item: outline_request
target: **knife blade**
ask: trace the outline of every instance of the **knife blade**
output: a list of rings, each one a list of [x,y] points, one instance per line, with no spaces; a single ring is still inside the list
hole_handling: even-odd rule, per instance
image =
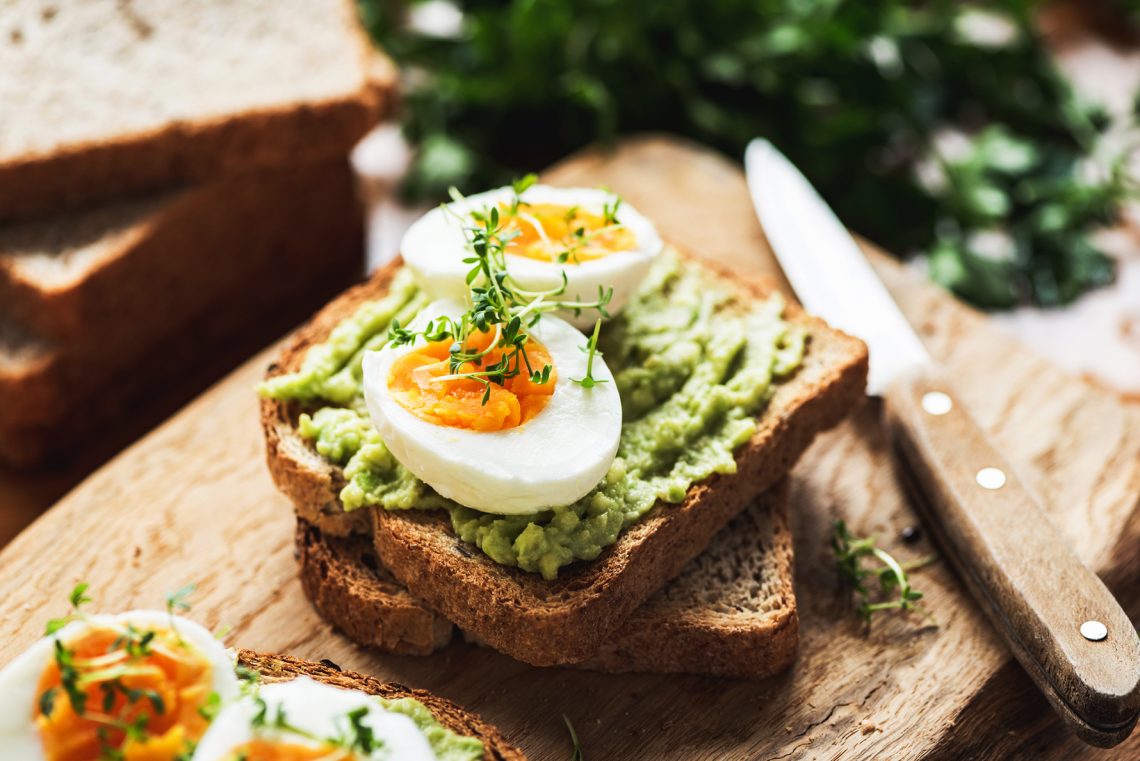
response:
[[[756,139],[745,150],[747,183],[758,215],[776,257],[805,308],[868,344],[870,356],[869,393],[884,396],[883,423],[899,466],[898,471],[936,540],[987,617],[1067,726],[1086,742],[1108,748],[1128,737],[1140,714],[1140,639],[1125,612],[1097,576],[1084,566],[1050,521],[1038,497],[969,414],[944,371],[934,362],[846,229],[798,169],[766,140]]]
[[[802,174],[769,141],[753,140],[746,149],[745,164],[753,203],[780,265],[806,310],[826,320],[829,324],[862,339],[868,345],[871,362],[868,379],[868,394],[880,396],[890,382],[906,372],[932,364],[932,359],[860,251],[855,241]],[[828,252],[818,259],[814,252]]]

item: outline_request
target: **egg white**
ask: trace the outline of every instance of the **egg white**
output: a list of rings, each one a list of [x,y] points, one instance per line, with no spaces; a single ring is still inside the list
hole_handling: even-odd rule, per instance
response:
[[[586,376],[587,338],[567,322],[547,313],[530,331],[531,336],[547,348],[557,375],[553,397],[535,417],[520,426],[500,431],[482,432],[433,424],[404,409],[387,389],[391,365],[404,354],[423,344],[422,337],[413,345],[366,353],[363,363],[364,394],[372,420],[386,446],[400,463],[441,495],[473,509],[496,514],[531,513],[544,508],[570,504],[588,493],[605,476],[616,454],[621,428],[621,402],[613,377],[600,354],[594,358],[593,377],[600,382],[589,390],[572,381]],[[443,300],[428,305],[409,326],[420,331],[428,320],[443,315],[458,318],[466,309],[459,302]]]
[[[54,643],[57,639],[66,644],[80,637],[94,626],[124,626],[129,623],[141,629],[169,629],[172,617],[165,612],[140,610],[113,615],[92,615],[83,620],[73,621],[54,634],[39,640],[0,671],[0,692],[5,710],[0,712],[0,758],[27,761],[42,761],[45,757],[41,738],[34,720],[40,696],[37,692],[38,682],[43,672],[54,660]],[[179,635],[212,664],[212,688],[224,702],[238,695],[239,688],[232,655],[211,633],[197,623],[174,615],[173,620]]]
[[[364,693],[325,685],[304,676],[290,681],[266,685],[259,688],[257,694],[266,703],[268,716],[274,716],[280,706],[288,722],[309,734],[321,738],[330,738],[342,735],[348,726],[346,714],[362,707],[370,709],[361,722],[373,730],[375,738],[382,743],[383,751],[364,756],[357,752],[363,758],[399,759],[403,761],[434,761],[436,757],[424,735],[410,717],[384,709],[375,698]],[[275,740],[312,747],[320,745],[316,741],[274,728],[253,728],[252,721],[259,708],[251,696],[247,696],[223,709],[200,742],[193,756],[193,761],[227,761],[236,748],[254,739]]]
[[[663,243],[653,224],[633,207],[624,202],[617,208],[616,219],[633,233],[637,247],[578,264],[549,262],[513,255],[506,256],[508,273],[526,290],[547,290],[560,287],[564,271],[568,285],[562,299],[592,301],[597,298],[598,288],[613,289],[612,299],[607,307],[608,314],[615,315],[625,307],[663,248]],[[471,256],[464,227],[471,227],[470,213],[511,201],[513,188],[505,187],[478,194],[430,211],[413,224],[402,239],[401,254],[419,284],[432,298],[464,300],[467,295],[466,275],[472,266],[462,261]],[[577,206],[590,213],[601,214],[604,204],[613,202],[615,195],[602,190],[590,188],[558,188],[536,184],[522,193],[522,199],[529,202]],[[595,310],[583,310],[579,316],[567,311],[559,315],[582,330],[592,326],[599,315]]]

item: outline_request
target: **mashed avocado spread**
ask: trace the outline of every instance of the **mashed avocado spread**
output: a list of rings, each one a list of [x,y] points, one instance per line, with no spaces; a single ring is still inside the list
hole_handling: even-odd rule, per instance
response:
[[[427,707],[413,698],[401,698],[395,699],[377,698],[385,709],[409,717],[425,737],[439,761],[478,761],[484,758],[485,752],[482,742],[476,738],[457,734],[449,730],[438,722]]]
[[[343,467],[347,483],[340,496],[346,511],[374,505],[387,509],[446,509],[458,537],[475,545],[497,562],[555,579],[560,568],[575,561],[593,559],[627,527],[647,513],[658,500],[678,504],[693,484],[716,473],[733,473],[737,469],[733,452],[756,432],[756,416],[772,394],[776,382],[792,373],[802,361],[806,334],[782,319],[783,300],[776,296],[761,302],[741,303],[732,289],[700,268],[666,252],[623,312],[605,324],[599,347],[616,380],[622,403],[623,426],[617,455],[604,480],[579,501],[528,515],[498,515],[476,512],[443,498],[401,466],[385,448],[365,409],[361,382],[363,353],[383,347],[391,320],[406,324],[428,301],[405,270],[397,275],[386,298],[365,304],[332,331],[327,342],[311,348],[298,372],[273,378],[261,385],[260,393],[273,399],[297,401],[310,411],[300,415],[299,431],[323,457]]]

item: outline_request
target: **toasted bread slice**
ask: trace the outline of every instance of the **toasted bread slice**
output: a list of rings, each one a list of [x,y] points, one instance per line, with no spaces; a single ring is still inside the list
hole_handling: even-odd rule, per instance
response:
[[[77,442],[141,398],[150,400],[206,367],[211,374],[181,395],[185,399],[239,359],[232,350],[254,351],[295,324],[327,297],[358,277],[363,267],[363,219],[347,160],[250,173],[167,194],[153,203],[114,205],[118,211],[17,224],[0,229],[0,453],[0,459],[26,466]],[[29,321],[55,334],[47,338],[24,326]],[[225,367],[214,361],[227,355]]]
[[[551,581],[495,562],[457,540],[446,515],[423,511],[357,511],[344,515],[337,495],[344,482],[341,471],[318,456],[295,432],[296,406],[263,399],[262,418],[270,469],[279,488],[292,499],[300,516],[340,536],[365,527],[372,515],[374,545],[385,566],[415,597],[499,651],[534,665],[574,664],[590,658],[630,613],[680,572],[686,563],[701,552],[723,526],[787,473],[818,432],[835,425],[863,401],[867,370],[867,346],[788,305],[785,318],[808,331],[808,349],[801,366],[788,381],[781,382],[758,419],[758,431],[736,454],[737,474],[716,475],[693,486],[682,504],[659,504],[628,529],[594,561],[572,564]],[[324,309],[296,335],[269,370],[269,377],[298,369],[309,347],[321,341],[362,302],[382,296],[399,265],[396,261]],[[717,272],[745,297],[764,299],[772,293],[771,284]]]
[[[396,80],[394,66],[374,52],[359,23],[352,0],[283,0],[235,3],[228,0],[150,0],[61,3],[55,0],[0,4],[0,101],[6,105],[0,131],[0,219],[24,217],[230,172],[345,156],[353,144],[390,108]]]
[[[324,535],[318,528],[298,516],[295,540],[295,555],[298,561],[302,586],[307,596],[324,618],[358,644],[401,655],[427,655],[447,645],[452,639],[453,625],[446,619],[413,597],[378,560],[370,537],[366,534],[339,537]]]
[[[676,672],[758,679],[780,672],[793,662],[798,642],[798,618],[792,582],[792,544],[787,519],[787,480],[756,500],[717,535],[706,551],[689,562],[680,575],[638,608],[591,659],[578,665],[585,668],[611,672]],[[296,549],[303,589],[323,617],[356,643],[394,653],[425,655],[449,643],[452,633],[452,624],[410,594],[378,560],[367,537],[327,537],[302,519],[298,519]]]
[[[330,662],[315,663],[287,656],[267,654],[243,649],[236,652],[239,665],[257,672],[263,683],[283,682],[304,676],[331,686],[356,690],[388,699],[412,698],[425,706],[442,726],[456,734],[479,739],[484,744],[484,761],[526,761],[526,755],[510,744],[497,729],[473,713],[449,701],[424,690],[412,689],[396,683],[386,682],[359,673],[342,670]]]

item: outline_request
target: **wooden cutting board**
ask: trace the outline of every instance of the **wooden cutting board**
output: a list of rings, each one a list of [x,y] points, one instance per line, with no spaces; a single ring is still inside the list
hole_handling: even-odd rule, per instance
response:
[[[610,675],[532,668],[485,649],[457,643],[430,658],[376,656],[356,648],[319,620],[300,591],[292,555],[293,521],[289,503],[274,490],[266,470],[253,387],[274,353],[272,347],[253,359],[82,484],[0,553],[0,598],[3,602],[0,662],[5,662],[39,636],[45,619],[62,611],[66,593],[77,580],[90,581],[98,607],[110,610],[162,605],[165,593],[191,582],[198,584],[193,615],[210,627],[231,625],[227,643],[321,659],[438,692],[484,714],[535,759],[569,759],[571,749],[561,715],[573,719],[588,759],[853,758],[1138,758],[1137,736],[1113,753],[1091,753],[1066,735],[944,564],[936,564],[915,577],[939,626],[926,626],[919,618],[888,618],[864,633],[838,591],[827,544],[831,520],[842,515],[860,532],[877,532],[887,547],[906,558],[930,552],[925,541],[906,547],[896,538],[903,527],[919,523],[900,492],[870,403],[841,428],[821,438],[796,470],[793,509],[803,638],[798,662],[790,672],[759,684],[686,676]],[[875,264],[934,354],[947,363],[975,414],[1043,493],[1060,528],[1135,614],[1140,608],[1140,510],[1140,413],[1035,358],[986,326],[985,320],[880,256]],[[700,148],[657,137],[624,142],[615,152],[579,154],[545,176],[557,183],[609,184],[659,223],[665,237],[695,252],[749,271],[776,271],[751,209],[738,166]]]

